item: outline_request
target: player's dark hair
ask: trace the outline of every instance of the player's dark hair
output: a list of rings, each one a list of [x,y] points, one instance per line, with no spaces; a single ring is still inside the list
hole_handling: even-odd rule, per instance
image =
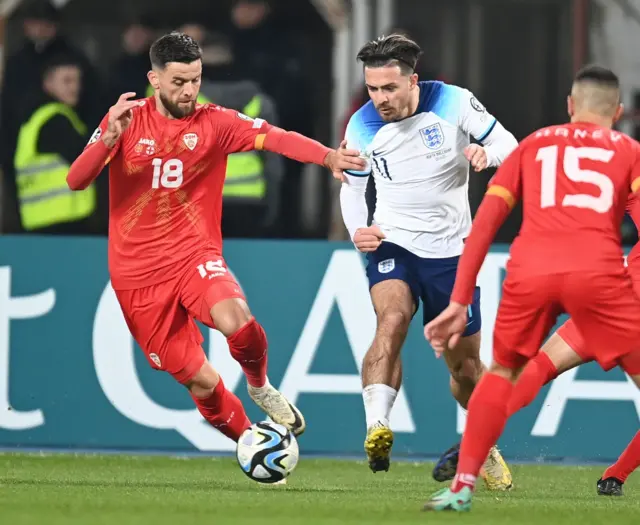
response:
[[[382,36],[365,44],[358,53],[357,60],[361,61],[365,67],[383,67],[393,65],[399,65],[403,74],[411,74],[414,72],[419,59],[422,53],[421,49],[417,43],[406,36],[398,33],[394,33],[387,36]]]
[[[607,86],[615,89],[619,89],[620,85],[618,76],[609,69],[598,65],[587,65],[578,71],[573,82],[591,82]]]
[[[202,58],[202,51],[198,43],[192,37],[180,32],[174,31],[163,36],[158,39],[152,44],[149,54],[152,66],[157,68],[164,69],[168,63],[175,62],[188,64]]]

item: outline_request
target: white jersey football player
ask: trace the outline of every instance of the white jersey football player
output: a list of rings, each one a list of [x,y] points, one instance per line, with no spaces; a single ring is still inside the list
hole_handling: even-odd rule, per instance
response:
[[[364,359],[362,370],[367,433],[365,448],[372,471],[388,470],[393,434],[389,426],[390,412],[401,383],[400,352],[412,318],[422,300],[424,325],[447,307],[455,279],[458,260],[471,225],[471,216],[468,198],[469,163],[478,171],[499,165],[517,145],[517,141],[482,105],[469,90],[435,81],[419,82],[415,67],[421,51],[416,43],[402,35],[392,34],[367,43],[357,56],[364,65],[365,80],[371,99],[350,118],[343,146],[359,150],[368,163],[365,171],[337,174],[343,181],[340,198],[344,222],[357,249],[368,254],[367,273],[372,301],[377,318],[377,328],[374,340]],[[466,331],[456,348],[444,354],[451,377],[450,383],[453,396],[464,409],[484,369],[480,359],[480,292],[477,288]],[[493,448],[483,470],[485,482],[490,489],[505,490],[511,487],[511,475],[498,450]],[[377,196],[373,224],[368,228],[365,192],[369,176],[374,178]],[[471,135],[483,145],[470,144]]]

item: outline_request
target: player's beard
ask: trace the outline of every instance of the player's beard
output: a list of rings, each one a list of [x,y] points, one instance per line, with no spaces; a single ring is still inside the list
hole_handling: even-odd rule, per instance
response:
[[[384,122],[392,122],[400,120],[409,116],[410,99],[405,100],[397,99],[391,102],[377,106],[376,109]]]
[[[376,108],[379,114],[383,121],[390,122],[394,121],[398,119],[398,113],[396,109],[390,105],[385,106],[380,106]]]
[[[164,107],[169,113],[173,117],[177,119],[183,118],[189,115],[194,112],[196,102],[194,101],[190,102],[187,106],[186,104],[181,106],[180,105],[169,100],[164,94],[160,92],[159,95],[161,101]]]

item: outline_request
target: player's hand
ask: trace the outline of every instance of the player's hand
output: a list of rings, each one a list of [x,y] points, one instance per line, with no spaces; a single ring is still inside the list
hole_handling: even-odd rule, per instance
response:
[[[467,325],[467,306],[452,301],[447,308],[438,316],[425,326],[424,331],[425,337],[429,342],[433,348],[438,359],[446,349],[456,346]]]
[[[384,233],[380,229],[376,224],[369,227],[357,229],[354,235],[353,241],[357,249],[361,252],[366,253],[375,251],[380,245],[385,237]]]
[[[464,152],[465,158],[469,161],[476,172],[481,171],[487,168],[488,164],[487,154],[485,148],[477,144],[471,144],[465,148]]]
[[[134,92],[128,92],[121,95],[115,105],[109,109],[107,128],[102,138],[103,142],[111,149],[131,123],[133,116],[132,109],[140,105],[140,100],[129,100],[136,95]]]
[[[342,182],[346,182],[346,177],[344,174],[344,170],[362,171],[366,168],[366,163],[364,159],[360,158],[360,152],[356,150],[346,148],[347,141],[343,140],[340,145],[339,148],[328,153],[324,162],[325,166],[331,170],[334,177]]]

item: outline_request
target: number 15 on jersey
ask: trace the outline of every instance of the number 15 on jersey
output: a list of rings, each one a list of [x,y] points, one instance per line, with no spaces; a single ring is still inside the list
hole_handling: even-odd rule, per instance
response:
[[[183,163],[178,159],[170,159],[163,163],[163,160],[159,158],[154,158],[152,162],[153,168],[152,188],[154,189],[165,188],[172,189],[180,187],[183,181]]]
[[[556,144],[538,149],[536,160],[541,163],[541,198],[540,207],[544,208],[556,206],[556,187],[558,174],[558,160],[559,154],[563,155],[562,163],[564,175],[572,181],[590,184],[598,187],[601,195],[597,196],[582,194],[566,194],[561,202],[561,206],[572,206],[591,209],[599,213],[607,213],[613,205],[614,185],[610,178],[602,173],[591,170],[582,169],[579,164],[581,159],[586,159],[606,163],[610,162],[614,155],[613,151],[601,148],[591,147],[575,147],[567,146],[561,152]]]

